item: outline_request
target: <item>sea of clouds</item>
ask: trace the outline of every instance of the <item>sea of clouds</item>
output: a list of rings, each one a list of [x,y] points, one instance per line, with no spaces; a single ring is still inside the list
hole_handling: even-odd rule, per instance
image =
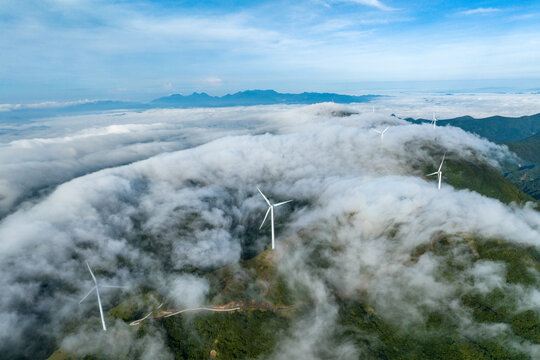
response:
[[[403,326],[422,323],[425,310],[447,308],[462,319],[463,332],[486,336],[509,331],[503,327],[483,327],[473,321],[470,313],[455,301],[466,285],[484,293],[497,287],[516,292],[522,300],[520,310],[540,307],[540,291],[531,288],[511,287],[504,282],[504,264],[479,261],[452,283],[438,276],[443,261],[429,252],[413,263],[409,255],[420,245],[428,244],[439,234],[465,233],[540,247],[540,214],[529,206],[507,205],[467,190],[456,190],[443,183],[442,190],[422,175],[424,166],[437,167],[444,152],[449,159],[488,163],[496,167],[515,158],[507,149],[457,128],[413,125],[391,115],[389,99],[378,102],[374,113],[367,105],[344,106],[329,103],[306,106],[272,106],[179,110],[165,109],[140,112],[117,112],[39,120],[39,124],[24,124],[0,144],[0,347],[8,355],[32,358],[42,350],[29,339],[57,342],[76,354],[103,354],[110,357],[172,358],[158,329],[138,339],[129,326],[120,320],[108,324],[109,332],[85,325],[89,314],[96,317],[97,308],[92,297],[80,306],[79,301],[93,285],[84,262],[88,260],[102,283],[127,286],[122,290],[102,290],[105,312],[127,296],[136,296],[150,287],[178,308],[208,304],[209,282],[189,269],[214,269],[239,262],[244,256],[264,250],[269,244],[269,229],[257,230],[267,207],[257,191],[257,185],[275,202],[291,199],[295,202],[276,209],[277,237],[277,267],[291,285],[308,288],[314,310],[297,321],[275,349],[275,359],[334,357],[355,359],[364,350],[346,340],[334,344],[325,334],[338,325],[336,296],[353,299],[361,292],[385,319],[398,319]],[[330,265],[323,269],[313,268],[309,259],[319,249]],[[527,342],[514,345],[539,356],[540,348]],[[389,127],[383,142],[373,130]],[[429,118],[433,109],[426,107],[417,112]],[[466,261],[472,254],[465,249],[460,256]],[[455,105],[448,112],[464,115]]]

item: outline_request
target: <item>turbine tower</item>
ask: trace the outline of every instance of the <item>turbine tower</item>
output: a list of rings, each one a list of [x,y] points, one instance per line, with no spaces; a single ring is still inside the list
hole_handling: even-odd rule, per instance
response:
[[[105,322],[104,317],[101,301],[99,290],[99,287],[106,288],[124,288],[121,286],[99,285],[98,284],[96,278],[93,273],[87,261],[86,260],[86,264],[93,280],[95,285],[80,301],[79,304],[81,304],[95,289],[97,296],[99,309],[102,323],[103,330],[105,331],[107,330]]]
[[[434,129],[436,127],[436,123],[438,120],[435,116],[434,112],[433,114],[433,118],[432,121]]]
[[[446,153],[444,153],[443,158],[438,169],[439,170],[433,173],[425,175],[427,176],[431,176],[436,175],[438,176],[438,189],[440,189],[441,188],[442,172],[441,170],[442,168]]]
[[[267,219],[269,213],[270,213],[271,219],[271,229],[272,245],[272,249],[275,249],[275,245],[274,226],[274,207],[277,207],[290,202],[293,200],[290,200],[274,204],[273,205],[257,186],[257,189],[264,199],[268,205],[269,207],[261,224],[259,229],[261,229],[264,224],[266,219]]]
[[[372,130],[380,134],[380,138],[382,142],[383,141],[384,135],[384,134],[389,128],[390,127],[386,127],[385,129],[381,131],[379,130],[374,129]]]

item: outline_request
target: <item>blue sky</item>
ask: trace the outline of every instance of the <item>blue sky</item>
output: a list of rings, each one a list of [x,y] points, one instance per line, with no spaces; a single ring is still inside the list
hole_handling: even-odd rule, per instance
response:
[[[171,93],[205,91],[217,95],[245,89],[259,88],[293,92],[308,91],[327,91],[362,93],[365,88],[405,81],[427,81],[435,87],[439,84],[455,84],[457,80],[475,80],[474,84],[540,87],[540,1],[524,1],[314,0],[282,1],[191,1],[3,0],[0,4],[0,103],[24,103],[44,101],[64,101],[88,98],[148,100]]]

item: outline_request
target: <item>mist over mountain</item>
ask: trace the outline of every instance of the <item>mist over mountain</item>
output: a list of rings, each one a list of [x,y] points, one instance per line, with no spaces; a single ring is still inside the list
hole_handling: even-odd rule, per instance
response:
[[[59,117],[40,122],[43,129],[19,127],[19,138],[3,142],[1,156],[0,284],[4,290],[0,302],[0,347],[6,358],[125,358],[158,359],[215,357],[220,358],[427,358],[534,358],[540,355],[538,332],[540,215],[533,201],[501,175],[507,165],[517,167],[520,159],[506,147],[453,126],[414,124],[364,107],[325,103],[316,105],[182,109],[153,109],[145,111]],[[101,293],[108,331],[102,331],[95,295],[78,304],[93,285],[84,261],[88,261],[101,284],[122,285],[125,289],[104,289]],[[276,251],[269,250],[270,230],[267,224],[259,229],[267,207],[257,186],[274,202],[294,200],[276,210]],[[226,313],[194,312],[164,317],[175,312],[200,307],[239,308]],[[436,170],[446,152],[441,190],[427,174]],[[388,128],[383,141],[374,130]]]
[[[441,119],[436,122],[440,126],[455,126],[479,135],[492,141],[505,144],[509,149],[520,157],[520,164],[517,168],[512,166],[505,169],[505,176],[509,179],[521,190],[536,199],[540,199],[540,114],[526,116],[516,117],[493,116],[485,118],[474,118],[470,116],[465,116],[448,119]],[[407,118],[406,120],[417,124],[430,122],[432,120]]]
[[[436,122],[440,126],[444,126],[449,125],[459,127],[467,131],[475,133],[494,142],[513,142],[518,141],[536,134],[540,132],[540,113],[538,114],[516,117],[494,116],[483,118],[475,118],[471,116],[463,116],[455,118],[446,119],[441,119]],[[428,122],[432,119],[417,119],[407,118],[406,120],[415,123]]]
[[[211,96],[205,93],[193,93],[189,95],[174,94],[169,96],[157,98],[147,103],[130,101],[96,100],[92,101],[88,100],[63,103],[48,102],[40,104],[20,105],[0,104],[0,122],[7,124],[14,124],[20,122],[26,122],[30,119],[100,112],[100,111],[121,110],[142,111],[151,109],[166,108],[228,107],[241,106],[287,104],[312,104],[324,102],[330,102],[347,104],[368,102],[382,96],[378,95],[362,95],[358,96],[329,93],[305,92],[297,94],[281,93],[271,90],[247,90],[221,96]],[[0,129],[0,134],[8,133],[7,129]]]

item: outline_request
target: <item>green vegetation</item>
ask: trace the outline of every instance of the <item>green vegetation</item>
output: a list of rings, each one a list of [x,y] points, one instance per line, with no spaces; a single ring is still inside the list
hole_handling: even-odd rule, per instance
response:
[[[493,142],[505,142],[518,141],[524,138],[540,132],[540,113],[535,115],[523,116],[516,118],[500,116],[494,116],[480,119],[476,119],[470,116],[464,116],[451,119],[441,120],[437,122],[438,126],[444,126],[449,125],[461,128],[465,130],[479,135]],[[415,123],[420,123],[429,121],[432,119],[413,119],[409,118],[405,120]]]
[[[467,188],[483,195],[497,199],[505,203],[515,202],[520,203],[524,201],[534,201],[531,197],[518,189],[498,171],[494,168],[485,164],[479,163],[474,163],[467,161],[459,161],[448,160],[445,164],[447,172],[443,172],[443,179],[452,186],[459,189]]]
[[[155,310],[159,305],[158,299],[160,296],[154,292],[151,291],[146,293],[141,296],[133,296],[126,299],[116,306],[108,311],[108,315],[128,322],[136,320],[147,314],[151,310]]]
[[[258,255],[237,265],[225,267],[207,275],[211,285],[212,303],[218,305],[226,303],[241,304],[244,309],[240,311],[217,313],[194,313],[159,319],[158,324],[163,327],[167,335],[167,343],[176,359],[205,359],[211,357],[218,359],[246,359],[263,357],[273,351],[280,333],[285,332],[292,320],[289,307],[292,303],[290,291],[282,276],[278,273],[273,264],[274,252],[267,250]]]
[[[529,310],[517,313],[519,296],[515,291],[511,291],[505,286],[513,286],[517,285],[525,287],[536,288],[540,285],[540,253],[535,247],[513,244],[500,240],[468,239],[467,243],[475,252],[475,261],[483,261],[487,260],[504,264],[506,271],[505,277],[506,283],[503,288],[496,288],[486,294],[476,293],[466,293],[461,296],[461,303],[471,309],[474,320],[480,323],[503,323],[510,326],[514,334],[523,338],[537,343],[540,339],[540,311]]]
[[[419,247],[412,252],[411,259],[414,263],[427,254],[438,257],[440,263],[439,274],[441,282],[472,281],[466,274],[477,261],[491,261],[503,264],[506,268],[504,288],[496,288],[486,293],[480,293],[465,286],[457,288],[457,296],[462,306],[469,309],[474,320],[478,326],[486,325],[505,324],[508,328],[497,335],[479,334],[475,336],[465,335],[462,328],[462,319],[456,315],[452,307],[441,304],[437,310],[425,309],[424,320],[403,327],[401,319],[379,315],[371,306],[377,306],[350,299],[340,301],[340,321],[343,326],[342,333],[335,336],[352,339],[357,345],[366,351],[365,358],[374,359],[530,359],[529,355],[523,353],[511,344],[518,344],[527,341],[540,343],[540,310],[529,310],[518,312],[519,294],[506,287],[517,286],[533,288],[540,286],[540,254],[536,248],[509,243],[501,240],[466,238],[460,235],[441,235],[432,242]]]
[[[540,285],[539,277],[540,267],[540,254],[536,248],[532,247],[526,247],[508,243],[500,240],[494,240],[482,241],[476,240],[475,244],[481,259],[504,262],[507,270],[506,278],[508,283],[527,285]]]
[[[534,200],[533,198],[518,189],[512,182],[507,179],[496,169],[484,163],[480,163],[463,160],[455,160],[449,155],[444,163],[443,170],[443,182],[449,184],[458,189],[468,189],[489,197],[497,199],[505,203],[515,202],[520,203]],[[422,171],[425,173],[436,171],[435,167],[425,167]]]
[[[212,350],[216,359],[245,359],[256,358],[268,354],[274,349],[279,333],[288,327],[289,320],[273,312],[267,311],[253,310],[255,311],[241,311],[229,313],[214,313],[198,314],[194,316],[180,316],[163,319],[161,322],[167,333],[167,342],[176,359],[204,359],[210,357]]]
[[[469,132],[474,133],[491,141],[507,145],[510,150],[527,162],[524,166],[518,169],[513,168],[508,170],[505,176],[516,185],[519,190],[527,194],[536,200],[540,200],[540,114],[516,118],[496,116],[481,119],[477,119],[467,116],[437,121],[439,126],[452,126],[459,127]],[[423,123],[430,120],[406,118],[406,120],[413,123]]]
[[[135,297],[131,297],[121,303],[117,306],[109,310],[109,314],[117,318],[127,321],[129,320],[132,321],[142,314],[139,301]]]
[[[511,151],[518,155],[522,159],[526,161],[521,168],[507,173],[506,175],[519,189],[528,194],[537,200],[540,200],[540,133],[522,140],[518,142],[505,143]]]
[[[462,303],[473,310],[474,319],[479,322],[488,323],[504,323],[510,326],[514,334],[525,339],[535,343],[540,344],[540,312],[531,310],[526,310],[514,315],[511,315],[515,309],[515,302],[511,295],[505,293],[499,289],[482,296],[477,294],[473,295],[469,294],[462,298]]]
[[[278,273],[273,263],[273,256],[276,254],[270,250],[267,250],[251,259],[244,262],[244,267],[255,274],[256,279],[264,281],[264,288],[260,289],[263,290],[264,298],[275,305],[282,305],[286,306],[294,304],[290,289],[288,287],[283,276]]]
[[[55,351],[47,360],[76,360],[76,357],[68,353],[62,349],[59,349]]]
[[[357,344],[367,352],[365,358],[370,359],[481,359],[528,359],[528,356],[510,348],[504,338],[480,340],[474,340],[460,334],[456,320],[450,312],[429,312],[425,327],[412,327],[406,330],[400,328],[384,320],[364,305],[359,303],[348,302],[343,304],[340,309],[341,322],[345,325],[344,336],[354,340]]]
[[[211,291],[214,296],[212,303],[226,303],[232,301],[252,301],[263,302],[278,306],[288,306],[293,304],[293,298],[291,291],[288,287],[282,274],[279,274],[273,264],[273,257],[276,253],[270,250],[266,250],[258,255],[248,260],[241,262],[239,267],[238,265],[224,267],[207,276],[213,286]]]
[[[540,133],[521,140],[517,142],[510,142],[504,143],[511,151],[515,152],[518,156],[527,161],[534,163],[540,163]]]
[[[461,299],[462,304],[470,308],[473,312],[473,316],[476,321],[486,323],[502,323],[507,322],[511,308],[515,308],[512,299],[505,297],[505,293],[500,289],[497,289],[485,295],[473,294],[465,294]]]
[[[516,315],[511,319],[511,323],[513,331],[518,335],[535,343],[540,344],[540,318],[539,313],[531,310],[527,310]]]

